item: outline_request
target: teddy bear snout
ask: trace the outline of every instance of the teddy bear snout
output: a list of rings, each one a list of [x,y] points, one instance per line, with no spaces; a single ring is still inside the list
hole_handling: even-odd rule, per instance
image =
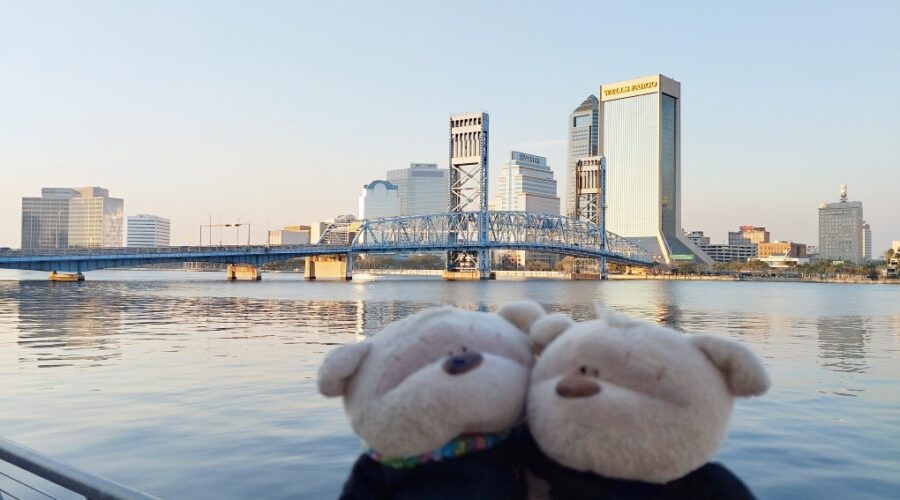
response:
[[[592,396],[601,392],[601,387],[593,378],[580,375],[568,375],[559,381],[556,387],[556,391],[558,395],[564,398],[579,398]]]
[[[473,352],[453,356],[449,358],[444,362],[443,367],[444,371],[451,375],[458,375],[466,373],[478,367],[483,362],[483,356],[479,353]]]

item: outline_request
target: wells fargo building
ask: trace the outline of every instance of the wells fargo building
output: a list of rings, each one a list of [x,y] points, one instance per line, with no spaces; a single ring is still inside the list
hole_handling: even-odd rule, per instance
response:
[[[705,253],[686,239],[681,233],[680,118],[680,83],[660,74],[647,77],[600,86],[599,151],[606,157],[607,165],[606,226],[609,231],[631,239],[649,251],[654,258],[667,263],[693,261],[712,262]]]

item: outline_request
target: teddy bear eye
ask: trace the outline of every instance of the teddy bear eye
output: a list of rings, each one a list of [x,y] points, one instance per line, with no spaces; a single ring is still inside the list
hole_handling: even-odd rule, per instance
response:
[[[463,353],[467,353],[467,351],[468,351],[466,346],[462,346],[461,350],[462,350]]]
[[[587,370],[585,366],[581,366],[580,369],[579,368],[581,374],[586,374],[587,372]]]

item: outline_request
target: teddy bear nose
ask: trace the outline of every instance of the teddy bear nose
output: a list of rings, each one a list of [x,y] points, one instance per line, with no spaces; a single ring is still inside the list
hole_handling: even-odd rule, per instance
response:
[[[591,396],[601,392],[601,387],[596,381],[589,377],[573,375],[569,375],[560,380],[555,388],[558,395],[564,398],[578,398]]]
[[[483,360],[483,356],[479,353],[469,353],[453,356],[449,358],[444,362],[443,367],[444,371],[451,375],[459,375],[470,371],[478,367]]]

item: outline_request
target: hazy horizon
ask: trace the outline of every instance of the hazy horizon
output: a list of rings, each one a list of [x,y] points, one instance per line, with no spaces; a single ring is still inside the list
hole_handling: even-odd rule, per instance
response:
[[[547,157],[564,207],[567,115],[602,84],[659,73],[682,82],[682,222],[685,230],[702,230],[715,242],[726,242],[728,231],[747,224],[767,227],[773,239],[818,244],[818,204],[839,200],[839,184],[848,184],[849,199],[862,202],[873,236],[873,258],[900,237],[896,203],[900,106],[892,89],[900,76],[900,3],[886,2],[721,5],[707,2],[622,4],[418,3],[191,2],[97,3],[34,2],[7,4],[0,22],[0,84],[4,97],[0,127],[0,246],[20,247],[21,197],[39,196],[42,187],[102,186],[124,201],[126,215],[149,213],[172,220],[172,244],[197,244],[200,224],[241,221],[251,223],[253,242],[265,242],[265,229],[312,222],[355,211],[362,185],[412,163],[434,163],[447,168],[448,116],[453,112],[485,111],[490,114],[490,180],[492,189],[511,149]],[[225,232],[222,241],[235,242],[235,231]]]

